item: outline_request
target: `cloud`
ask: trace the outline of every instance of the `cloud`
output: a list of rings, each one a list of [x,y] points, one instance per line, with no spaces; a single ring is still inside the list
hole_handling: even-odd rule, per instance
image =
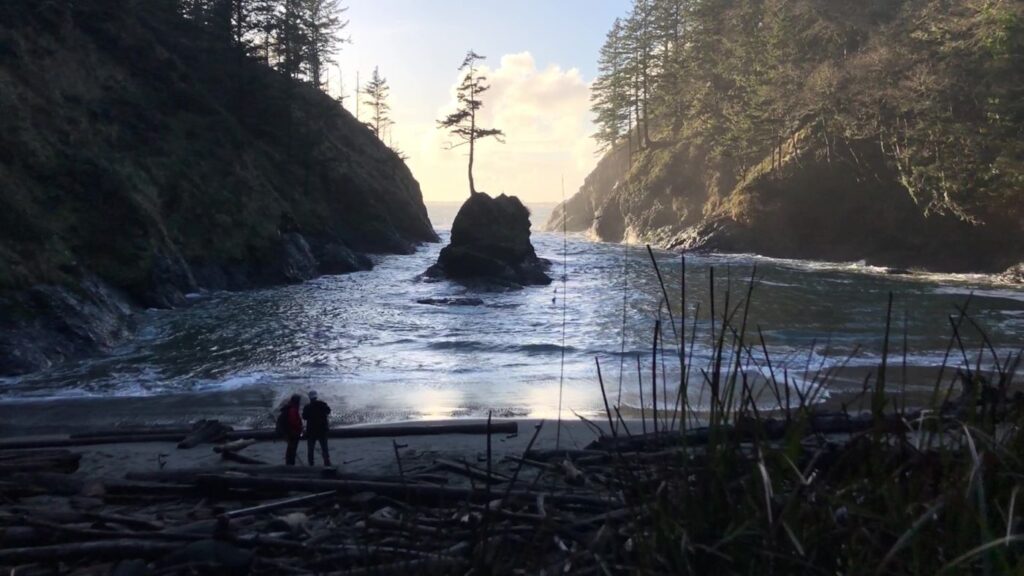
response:
[[[477,120],[482,126],[501,128],[505,133],[505,145],[489,138],[478,143],[474,174],[478,189],[494,194],[503,193],[518,195],[526,202],[552,202],[561,200],[560,179],[564,175],[567,196],[574,193],[596,161],[594,144],[590,136],[594,130],[589,109],[589,85],[577,69],[563,69],[555,64],[540,70],[530,52],[502,55],[497,67],[482,67],[492,88],[481,97],[484,103]],[[396,144],[410,157],[408,163],[418,179],[428,200],[462,199],[468,195],[466,148],[446,149],[451,137],[436,127],[436,122],[399,123],[393,128]],[[436,111],[436,119],[455,109],[456,86],[462,78],[454,76],[450,90],[450,100]]]

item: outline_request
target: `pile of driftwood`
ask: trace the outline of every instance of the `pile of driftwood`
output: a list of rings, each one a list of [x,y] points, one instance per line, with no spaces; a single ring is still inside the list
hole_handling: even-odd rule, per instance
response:
[[[394,444],[396,473],[384,476],[351,475],[327,468],[232,464],[214,467],[131,472],[119,479],[94,479],[71,473],[78,458],[62,449],[0,451],[0,464],[10,462],[0,484],[0,567],[4,573],[153,575],[172,574],[343,574],[498,573],[629,572],[635,567],[637,543],[651,524],[651,510],[640,495],[656,493],[668,478],[686,478],[679,467],[698,457],[708,431],[700,428],[681,434],[601,436],[585,449],[533,450],[542,422],[522,454],[497,461],[491,457],[491,435],[512,431],[514,423],[483,425],[485,456],[468,461],[438,458],[428,462],[403,462],[398,443]],[[209,423],[201,423],[188,433],[203,431],[204,441],[218,441],[214,450],[239,463],[242,450],[253,442]],[[808,427],[849,431],[869,422],[820,420]],[[162,432],[164,439],[191,445],[187,436]],[[729,433],[744,434],[739,425]]]
[[[403,462],[398,443],[394,444],[396,474],[377,476],[345,474],[331,468],[231,464],[202,468],[126,472],[123,478],[94,479],[75,471],[79,456],[61,448],[40,447],[81,443],[88,438],[108,443],[117,433],[8,445],[1,453],[0,496],[0,570],[13,574],[193,574],[197,573],[390,574],[464,572],[476,566],[491,572],[529,566],[561,571],[575,563],[593,564],[595,545],[605,538],[628,539],[643,516],[643,508],[623,501],[607,466],[612,453],[606,450],[532,451],[540,425],[523,454],[495,462],[491,456],[491,435],[516,431],[515,422],[481,425],[457,425],[456,432],[472,432],[483,426],[486,456],[472,461],[437,458],[427,462]],[[179,442],[183,448],[195,445],[189,435],[202,431],[202,442],[217,441],[214,450],[232,460],[254,442],[208,422],[187,431],[133,431],[119,437]]]

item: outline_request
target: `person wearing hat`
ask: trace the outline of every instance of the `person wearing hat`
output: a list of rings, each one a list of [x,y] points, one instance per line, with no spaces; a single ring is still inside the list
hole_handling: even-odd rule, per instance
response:
[[[302,417],[306,422],[306,434],[308,450],[308,461],[310,466],[315,466],[315,443],[320,443],[324,466],[331,466],[327,440],[328,436],[330,407],[324,402],[318,399],[318,393],[311,390],[308,395],[310,401],[303,410]]]

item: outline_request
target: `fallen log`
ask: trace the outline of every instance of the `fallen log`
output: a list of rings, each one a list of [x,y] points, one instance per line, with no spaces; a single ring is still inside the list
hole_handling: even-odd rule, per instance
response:
[[[522,457],[537,461],[546,461],[556,459],[560,460],[566,457],[575,458],[590,457],[594,456],[598,457],[611,458],[611,454],[602,448],[597,447],[596,442],[592,443],[593,448],[583,450],[575,449],[559,449],[537,450],[531,450],[525,453]]]
[[[132,539],[114,539],[88,542],[69,543],[43,546],[0,549],[0,565],[8,566],[15,563],[34,562],[51,562],[84,558],[120,559],[125,558],[151,558],[160,556],[181,547],[180,543]]]
[[[190,449],[200,444],[216,442],[226,438],[227,434],[232,431],[232,428],[223,424],[217,420],[200,420],[194,426],[192,432],[179,442],[177,446],[180,449]]]
[[[213,451],[216,453],[236,453],[256,443],[257,441],[251,438],[242,439],[233,441],[220,445],[214,446]]]
[[[362,492],[371,492],[403,501],[439,503],[486,502],[494,497],[493,492],[468,488],[397,482],[364,481],[337,479],[317,479],[278,477],[273,478],[224,475],[203,475],[198,478],[197,484],[201,490],[219,493],[233,489],[280,490],[318,492],[333,490],[345,494],[356,494]],[[548,501],[560,504],[570,504],[591,507],[604,510],[621,505],[607,499],[573,494],[544,494]],[[532,501],[539,493],[519,490],[508,492],[509,498],[518,498]]]
[[[364,562],[372,558],[396,558],[430,559],[451,558],[450,556],[415,549],[375,544],[366,545],[327,545],[318,547],[317,552],[323,555],[317,557],[312,564],[316,566],[326,566],[334,563],[345,562]]]
[[[158,540],[184,542],[190,542],[207,536],[190,534],[161,531],[131,532],[85,528],[24,517],[21,522],[38,529],[44,529],[61,534],[61,540],[85,540],[89,541],[114,539],[119,540],[131,539],[146,540]]]
[[[70,434],[68,438],[77,439],[84,439],[102,437],[131,436],[158,435],[167,435],[176,434],[184,437],[192,432],[192,427],[170,426],[150,426],[148,427],[132,427],[114,428],[91,430]]]
[[[256,466],[267,465],[267,462],[231,451],[225,451],[220,453],[223,460],[234,462],[241,464],[252,465]]]
[[[487,471],[483,470],[464,462],[458,462],[442,458],[438,458],[433,461],[438,467],[468,478],[474,480],[491,484],[498,484],[506,482],[510,479],[493,471],[489,476]]]
[[[24,450],[12,450],[0,451],[0,464],[5,464],[11,461],[29,458],[36,459],[53,459],[64,458],[76,454],[68,450],[60,449],[45,449],[41,450],[34,450],[30,451]]]
[[[451,574],[458,568],[468,564],[468,560],[457,558],[425,558],[382,565],[372,566],[361,568],[353,568],[343,571],[322,573],[326,576],[377,576],[415,574]]]
[[[67,474],[77,471],[82,455],[68,452],[66,455],[45,457],[28,457],[17,459],[6,459],[0,462],[0,477],[12,474],[30,472],[53,472]]]
[[[54,508],[53,506],[40,507],[24,506],[11,506],[8,510],[13,514],[38,519],[65,524],[85,522],[93,522],[103,524],[116,524],[136,530],[151,531],[156,531],[164,529],[164,524],[148,519],[111,513],[84,511]]]
[[[780,440],[795,431],[805,436],[815,434],[833,435],[859,433],[874,429],[890,432],[907,431],[905,421],[918,418],[917,413],[902,417],[895,415],[886,415],[876,419],[869,414],[853,415],[838,413],[821,413],[791,420],[771,419],[760,420],[744,419],[733,425],[719,425],[714,432],[715,437],[733,441]],[[625,450],[648,450],[659,447],[685,445],[689,447],[703,446],[711,442],[712,432],[707,426],[688,430],[684,433],[673,431],[614,437],[606,436],[595,439],[586,450],[620,451]]]
[[[85,486],[84,480],[75,476],[42,472],[16,473],[9,478],[26,489],[37,489],[41,491],[57,495],[78,495]]]
[[[216,466],[163,470],[141,471],[132,471],[125,474],[125,478],[129,480],[153,482],[176,482],[193,483],[200,475],[231,473],[236,473],[248,475],[284,476],[318,477],[331,478],[337,476],[337,467],[317,467],[270,465],[233,467]]]
[[[118,436],[72,438],[68,437],[41,439],[12,439],[0,441],[0,450],[24,450],[49,448],[74,447],[117,444],[161,442],[180,442],[186,435],[170,433],[168,434],[153,434]]]
[[[518,434],[518,423],[514,421],[507,422],[491,422],[489,431],[487,423],[461,423],[383,426],[362,426],[339,428],[335,428],[328,431],[328,437],[334,439],[392,437],[455,434]],[[281,438],[276,430],[264,429],[232,431],[227,434],[226,438],[230,440],[235,439],[250,438],[260,440],[277,440]]]
[[[305,496],[295,497],[241,509],[224,512],[220,517],[228,519],[234,519],[268,512],[290,507],[318,502],[332,498],[337,495],[337,491],[328,491]]]
[[[124,496],[135,496],[147,498],[160,498],[186,496],[194,494],[196,488],[190,484],[176,484],[123,480],[103,480],[103,486],[107,495]]]
[[[134,443],[167,442],[181,442],[188,436],[177,431],[170,432],[150,432],[121,435],[74,437],[9,439],[0,441],[0,450],[20,450]],[[340,428],[330,430],[328,436],[334,439],[392,437],[455,434],[488,434],[487,424],[467,423],[455,423],[453,424],[393,426],[375,426]],[[227,440],[252,439],[262,441],[280,440],[279,434],[274,429],[253,429],[227,432],[223,438]],[[490,434],[518,434],[518,422],[493,422],[490,427]]]

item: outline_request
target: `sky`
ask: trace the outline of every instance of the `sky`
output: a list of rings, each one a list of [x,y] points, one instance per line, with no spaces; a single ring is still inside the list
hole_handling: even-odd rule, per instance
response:
[[[364,83],[376,65],[389,83],[393,125],[389,141],[404,153],[427,201],[458,201],[468,196],[466,148],[445,149],[451,138],[437,127],[436,121],[454,109],[458,67],[469,48],[489,58],[483,63],[492,89],[483,95],[484,108],[479,119],[485,127],[496,127],[506,132],[505,145],[491,139],[478,142],[474,174],[477,189],[493,194],[506,193],[532,203],[561,201],[563,176],[566,196],[574,194],[598,159],[591,135],[594,131],[589,106],[589,86],[595,76],[598,51],[614,19],[626,13],[628,0],[419,0],[347,0],[349,26],[341,34],[350,39],[335,58],[337,66],[331,78],[330,92],[337,95],[339,69],[348,109],[355,113],[354,93],[357,73]],[[360,119],[368,120],[368,107],[360,104]]]

